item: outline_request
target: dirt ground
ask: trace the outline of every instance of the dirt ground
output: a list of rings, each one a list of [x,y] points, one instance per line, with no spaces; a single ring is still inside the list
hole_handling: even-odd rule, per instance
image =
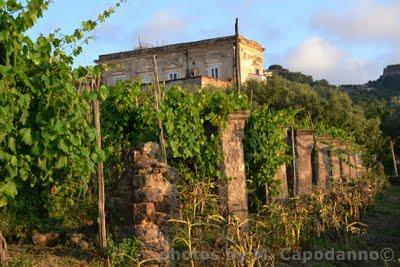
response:
[[[84,252],[78,249],[72,249],[61,247],[48,248],[50,247],[40,248],[28,245],[20,246],[22,245],[12,245],[8,247],[10,259],[8,266],[10,267],[15,266],[28,267],[32,266],[39,267],[52,267],[81,266],[85,267],[103,266],[101,261],[98,258],[96,254],[89,252]]]

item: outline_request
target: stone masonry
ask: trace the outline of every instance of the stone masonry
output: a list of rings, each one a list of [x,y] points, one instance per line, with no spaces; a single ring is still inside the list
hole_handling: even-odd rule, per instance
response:
[[[314,140],[313,131],[303,130],[296,130],[295,135],[296,169],[296,178],[295,195],[309,194],[312,190],[312,152],[314,145]]]
[[[287,177],[286,166],[285,164],[281,166],[278,168],[275,178],[276,179],[280,182],[279,191],[279,195],[275,199],[284,200],[288,198],[288,190]]]
[[[329,181],[329,168],[330,170],[329,161],[328,148],[328,144],[327,144],[321,140],[316,140],[315,144],[316,146],[316,170],[315,170],[317,178],[317,188],[321,190],[325,190]]]
[[[246,178],[244,162],[244,151],[242,142],[244,135],[245,120],[249,116],[249,112],[238,112],[228,115],[226,127],[222,130],[221,135],[222,149],[224,157],[224,170],[227,180],[223,186],[221,193],[223,200],[223,205],[226,205],[228,214],[232,215],[242,221],[248,220],[248,202],[247,195]]]
[[[175,184],[175,172],[165,163],[160,154],[159,147],[156,143],[149,142],[143,145],[140,150],[134,151],[130,161],[126,166],[126,170],[122,176],[121,182],[116,189],[112,192],[110,202],[114,206],[115,212],[121,219],[120,223],[122,231],[126,233],[133,233],[141,241],[142,249],[141,251],[144,259],[155,259],[151,262],[154,266],[163,265],[170,265],[169,258],[164,256],[170,255],[172,249],[172,245],[169,235],[169,227],[168,220],[176,211],[176,200],[177,190]]]
[[[336,183],[340,182],[341,178],[341,174],[340,159],[339,157],[340,153],[339,147],[340,149],[340,143],[336,140],[332,139],[331,144],[330,142],[331,148],[329,155],[330,153],[330,168],[332,181]]]
[[[362,177],[365,173],[365,168],[364,163],[362,157],[362,155],[358,153],[356,155],[356,167],[357,177]]]
[[[340,159],[341,176],[342,180],[346,180],[350,179],[350,173],[351,175],[350,166],[350,158],[348,154],[343,150],[341,151],[342,153]]]
[[[357,174],[357,165],[356,154],[354,153],[350,153],[349,156],[350,178],[352,179],[356,179],[358,175]]]

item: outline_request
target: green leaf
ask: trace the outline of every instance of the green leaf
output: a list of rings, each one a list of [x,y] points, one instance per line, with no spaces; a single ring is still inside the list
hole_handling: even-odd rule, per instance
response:
[[[42,170],[46,170],[46,165],[47,161],[46,158],[38,158],[38,167]]]
[[[16,156],[13,155],[11,158],[11,162],[10,160],[11,166],[13,166],[14,167],[18,165],[18,161],[16,157]]]
[[[31,129],[27,128],[24,128],[20,130],[20,136],[22,137],[22,141],[26,144],[28,145],[32,145],[33,143],[32,137],[31,134]]]
[[[57,146],[58,148],[59,149],[63,151],[64,152],[68,152],[69,150],[67,145],[65,144],[64,139],[60,139]]]
[[[11,137],[9,137],[8,140],[8,147],[12,152],[16,153],[16,143],[15,138]]]
[[[66,166],[67,166],[68,158],[65,156],[60,156],[57,162],[56,167],[56,168],[60,169]]]

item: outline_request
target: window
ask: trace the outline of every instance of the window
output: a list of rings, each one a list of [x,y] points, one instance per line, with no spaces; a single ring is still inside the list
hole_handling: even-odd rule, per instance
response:
[[[172,72],[168,73],[168,79],[171,80],[177,80],[179,76],[178,77],[178,72]]]
[[[219,67],[211,67],[209,70],[209,76],[215,79],[219,79]]]
[[[124,75],[116,75],[118,76],[113,76],[113,83],[116,84],[119,82],[122,82],[126,80],[126,76]]]
[[[141,78],[141,83],[144,84],[148,84],[152,82],[152,78],[151,74],[144,74],[140,76]]]

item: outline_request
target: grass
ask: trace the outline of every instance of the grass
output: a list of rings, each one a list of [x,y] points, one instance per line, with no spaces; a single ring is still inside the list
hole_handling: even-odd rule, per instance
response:
[[[366,233],[361,234],[358,238],[352,239],[350,243],[344,244],[333,239],[325,238],[314,240],[312,251],[326,251],[332,248],[336,251],[359,251],[363,250],[380,252],[383,248],[389,248],[393,250],[395,254],[395,259],[391,262],[385,262],[381,260],[375,261],[334,261],[311,261],[307,262],[307,266],[361,266],[366,267],[371,266],[400,266],[400,186],[393,185],[388,187],[385,193],[377,198],[376,204],[370,208],[361,218],[361,222],[368,225]],[[301,264],[295,263],[290,266],[302,266]]]

